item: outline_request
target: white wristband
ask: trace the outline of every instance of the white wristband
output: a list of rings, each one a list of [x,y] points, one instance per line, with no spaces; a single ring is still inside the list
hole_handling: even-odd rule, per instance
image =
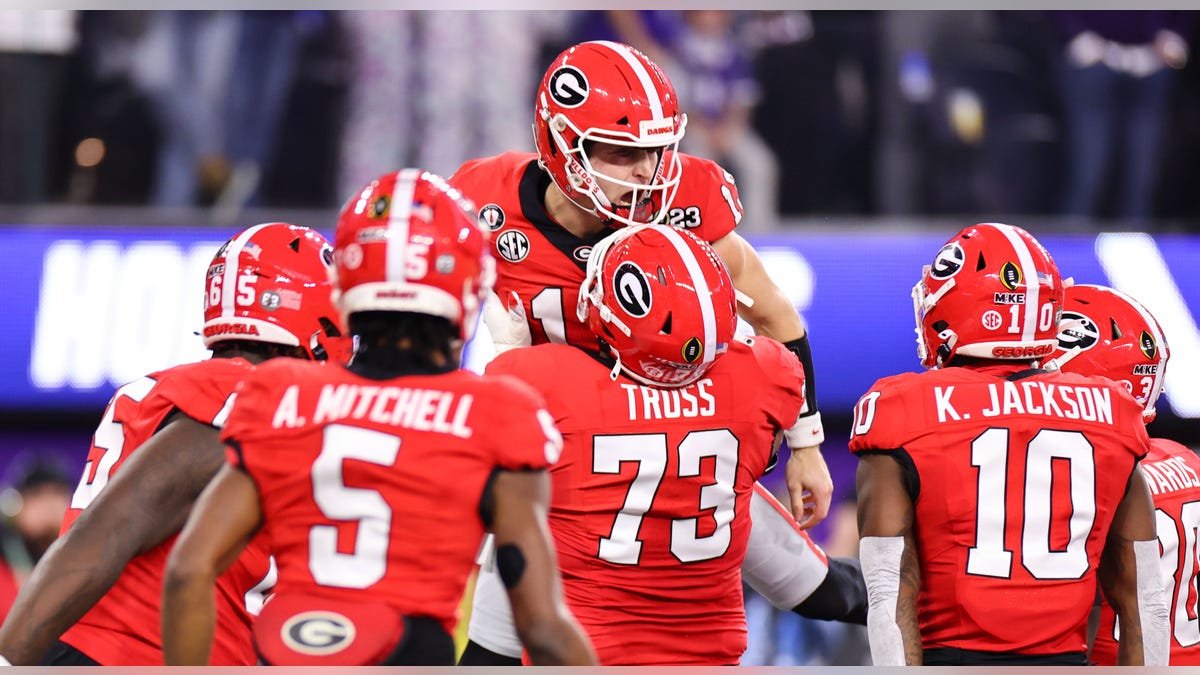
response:
[[[790,429],[784,430],[784,436],[790,448],[794,449],[821,445],[825,439],[820,413],[816,411],[810,415],[799,417]]]

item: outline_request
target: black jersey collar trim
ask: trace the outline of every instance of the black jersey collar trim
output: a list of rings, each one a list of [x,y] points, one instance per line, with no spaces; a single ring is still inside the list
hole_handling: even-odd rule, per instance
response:
[[[521,209],[524,216],[555,248],[573,262],[582,270],[586,270],[586,258],[581,259],[574,254],[581,247],[592,247],[612,232],[607,227],[591,237],[583,238],[577,237],[550,218],[544,206],[544,194],[551,184],[551,178],[538,164],[536,160],[531,160],[527,165],[522,175],[519,185],[519,197]]]

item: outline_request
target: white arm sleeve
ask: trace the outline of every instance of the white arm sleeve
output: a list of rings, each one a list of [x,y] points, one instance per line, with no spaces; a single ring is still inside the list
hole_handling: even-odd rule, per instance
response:
[[[1170,630],[1167,588],[1172,585],[1173,579],[1163,577],[1159,554],[1159,545],[1157,540],[1133,542],[1137,583],[1139,616],[1142,630],[1144,666],[1163,666],[1168,665],[1170,649]]]
[[[860,540],[860,559],[868,596],[867,630],[873,666],[906,666],[903,637],[896,620],[901,560],[904,549],[904,537],[891,537],[865,537]]]
[[[470,621],[468,627],[468,639],[497,654],[512,658],[520,658],[522,654],[522,646],[515,627],[507,592],[494,565],[486,565],[480,569],[475,584]]]
[[[794,519],[772,495],[759,484],[755,484],[750,507],[752,524],[746,555],[741,569],[745,582],[778,609],[791,610],[805,600],[825,579],[828,572],[828,563],[824,552],[802,531],[796,528]]]

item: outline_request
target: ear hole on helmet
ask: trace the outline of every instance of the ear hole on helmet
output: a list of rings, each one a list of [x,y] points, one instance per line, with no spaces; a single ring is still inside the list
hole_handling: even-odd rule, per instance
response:
[[[326,336],[331,337],[341,337],[341,332],[333,321],[325,317],[319,317],[318,321],[320,324]]]
[[[1115,319],[1110,318],[1112,340],[1115,341],[1121,338],[1122,332],[1119,327]]]
[[[656,275],[659,283],[665,286],[667,283],[665,271],[661,265],[657,269]]]
[[[615,339],[615,336],[606,324],[602,324],[601,328],[606,335],[611,339]]]
[[[982,252],[980,252],[978,258],[976,271],[983,271],[986,267],[986,262]]]
[[[660,332],[665,335],[670,335],[672,331],[672,326],[673,314],[669,312]]]
[[[930,326],[936,331],[940,333],[948,328],[948,324],[945,320],[940,320],[934,323]]]
[[[297,237],[291,241],[288,245],[294,252],[299,252],[300,243],[300,239],[301,238]]]
[[[627,116],[622,117],[616,121],[616,124],[621,125],[627,125],[629,124],[629,120]]]

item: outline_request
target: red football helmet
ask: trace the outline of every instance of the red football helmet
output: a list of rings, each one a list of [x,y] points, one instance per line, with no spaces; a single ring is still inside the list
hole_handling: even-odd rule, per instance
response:
[[[955,355],[1002,360],[1038,360],[1049,356],[1056,344],[1057,328],[1063,302],[1063,283],[1056,265],[1049,254],[1034,237],[1021,228],[999,223],[982,223],[965,228],[942,247],[931,265],[924,267],[921,281],[913,289],[918,351],[922,365],[928,368],[943,366]]]
[[[578,44],[561,53],[548,68],[537,93],[534,134],[541,164],[565,196],[616,227],[656,222],[662,218],[673,201],[682,172],[681,161],[675,151],[685,132],[686,116],[681,113],[674,88],[658,65],[634,48],[616,42],[597,41]],[[650,184],[640,184],[617,179],[596,171],[588,158],[586,141],[660,150],[658,165]],[[597,180],[601,179],[632,191],[627,204],[614,204],[605,194]]]
[[[1156,402],[1162,390],[1169,350],[1161,328],[1152,315],[1138,302],[1117,290],[1096,285],[1079,285],[1066,288],[1064,309],[1059,329],[1057,349],[1046,367],[1088,375],[1099,375],[1123,384],[1143,407],[1146,423],[1154,419]]]
[[[321,234],[309,228],[275,221],[252,226],[226,242],[218,251],[208,266],[204,310],[203,342],[207,348],[226,340],[249,340],[303,348],[311,358],[345,360],[350,350],[340,319],[331,301],[332,246]]]
[[[580,292],[577,314],[597,336],[611,347],[618,361],[617,366],[635,381],[658,387],[682,387],[698,380],[728,347],[736,326],[735,290],[727,269],[712,247],[685,230],[663,225],[652,225],[621,230],[598,243],[589,258],[586,277]]]
[[[363,188],[341,211],[335,233],[336,288],[335,301],[346,316],[355,312],[377,310],[420,313],[443,317],[459,326],[462,339],[472,336],[480,309],[495,280],[495,265],[488,249],[489,230],[481,225],[471,202],[439,176],[416,169],[405,169],[383,175]]]

